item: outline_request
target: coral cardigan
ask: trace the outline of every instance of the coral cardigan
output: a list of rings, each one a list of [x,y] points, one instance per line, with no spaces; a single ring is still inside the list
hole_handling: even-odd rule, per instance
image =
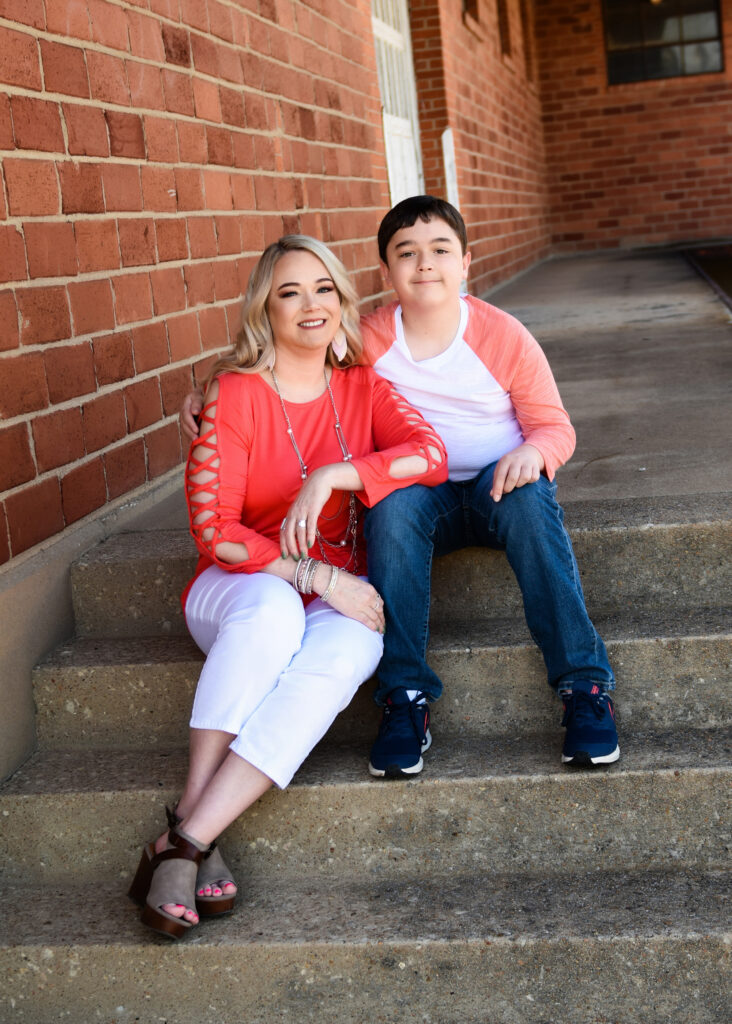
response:
[[[281,555],[279,536],[281,522],[302,486],[299,463],[287,432],[287,426],[278,395],[259,374],[228,373],[218,378],[219,398],[203,408],[199,438],[191,447],[186,470],[186,490],[191,528],[200,555],[195,574],[182,595],[183,605],[194,579],[213,563],[230,572],[255,573]],[[332,370],[331,388],[348,450],[365,488],[355,495],[368,508],[390,493],[416,482],[433,485],[448,478],[444,444],[427,422],[392,387],[369,368],[362,366]],[[296,442],[309,472],[344,458],[336,434],[333,408],[327,390],[318,399],[304,403],[285,402]],[[366,572],[365,548],[359,527],[356,565],[348,563],[352,545],[339,546],[346,534],[349,511],[348,493],[334,492],[318,519],[321,535],[336,547],[325,548],[330,563],[357,572]],[[388,475],[395,457],[422,455],[430,467],[425,473],[396,480]],[[220,541],[245,543],[250,558],[235,565],[219,560],[215,552]],[[204,468],[214,477],[206,484],[193,479]],[[317,541],[309,553],[314,558],[323,558]],[[204,522],[195,522],[203,511],[210,513]],[[203,530],[214,532],[210,540],[203,538]],[[436,459],[429,447],[439,453]]]

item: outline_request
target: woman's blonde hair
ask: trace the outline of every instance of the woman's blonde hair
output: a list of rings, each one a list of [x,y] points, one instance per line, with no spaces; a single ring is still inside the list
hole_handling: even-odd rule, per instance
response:
[[[306,235],[286,235],[266,248],[251,273],[243,300],[242,323],[232,351],[217,361],[207,375],[205,385],[224,372],[256,373],[273,366],[275,353],[273,336],[267,306],[271,291],[275,267],[282,257],[292,251],[308,251],[322,262],[331,278],[339,295],[341,308],[341,326],[345,333],[347,345],[346,355],[340,362],[336,359],[329,345],[325,359],[330,365],[347,367],[358,362],[362,348],[359,325],[358,296],[342,263],[323,242]]]

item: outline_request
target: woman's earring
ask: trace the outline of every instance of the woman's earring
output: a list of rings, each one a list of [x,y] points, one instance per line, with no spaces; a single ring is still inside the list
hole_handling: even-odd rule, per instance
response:
[[[347,338],[344,329],[340,327],[332,340],[331,344],[334,354],[339,362],[342,362],[347,353]]]
[[[273,345],[271,351],[265,363],[266,368],[271,371],[274,369],[276,352]]]

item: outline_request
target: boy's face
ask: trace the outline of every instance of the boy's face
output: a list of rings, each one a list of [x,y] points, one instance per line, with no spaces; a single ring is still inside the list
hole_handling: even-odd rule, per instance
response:
[[[418,219],[413,226],[401,229],[392,236],[386,248],[387,263],[382,268],[386,284],[394,289],[402,305],[426,308],[441,305],[454,300],[459,296],[462,282],[466,279],[471,253],[463,254],[460,239],[450,226],[440,218],[433,218],[426,222]]]

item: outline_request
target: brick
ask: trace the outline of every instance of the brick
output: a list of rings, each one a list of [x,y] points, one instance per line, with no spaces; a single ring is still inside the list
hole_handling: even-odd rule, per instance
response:
[[[255,215],[240,217],[240,225],[242,241],[242,251],[261,253],[265,247],[263,226],[260,218]],[[315,237],[321,237],[320,233]]]
[[[42,39],[40,43],[44,79],[45,91],[85,98],[90,97],[90,89],[84,51],[77,47]]]
[[[162,110],[166,109],[161,74],[159,67],[138,62],[127,61],[127,74],[130,92],[132,107]]]
[[[14,294],[11,290],[0,291],[0,351],[8,351],[19,347],[20,342],[18,320],[18,312]]]
[[[215,217],[214,220],[218,251],[219,255],[227,255],[241,252],[241,241],[240,218],[235,215]]]
[[[140,170],[138,166],[119,164],[105,164],[102,169],[102,180],[104,193],[105,209],[109,212],[129,212],[142,210],[142,196]]]
[[[87,453],[95,452],[123,438],[126,434],[126,418],[123,394],[118,391],[104,395],[84,404],[81,411],[85,444]]]
[[[214,275],[215,297],[217,302],[225,301],[240,296],[240,289],[236,264],[233,260],[225,261],[217,260],[214,265]]]
[[[194,68],[199,73],[208,75],[214,78],[218,78],[220,73],[219,60],[219,46],[216,41],[208,36],[193,34],[191,38],[191,49]]]
[[[222,117],[218,86],[213,82],[196,78],[193,82],[193,94],[195,106],[195,116],[201,119],[214,122],[221,122]]]
[[[161,316],[186,309],[186,289],[181,268],[167,268],[153,271],[150,276],[153,298],[153,308],[155,316]]]
[[[47,25],[47,30],[52,33],[80,39],[91,39],[91,31],[87,8],[87,0],[45,0]]]
[[[137,12],[127,11],[127,16],[130,51],[133,55],[157,62],[163,62],[165,58],[165,50],[162,37],[161,24],[158,19]]]
[[[8,523],[7,518],[7,514],[4,503],[0,503],[0,564],[6,563],[11,557]]]
[[[154,223],[152,219],[127,219],[118,221],[118,230],[122,265],[126,267],[134,267],[154,264],[156,260],[156,252]]]
[[[75,468],[61,477],[61,490],[64,519],[67,525],[77,521],[104,505],[107,499],[106,482],[103,459],[98,458]]]
[[[252,136],[238,133],[234,137],[234,159],[235,167],[241,169],[252,169],[256,166],[256,162],[254,140]]]
[[[134,433],[158,421],[162,414],[162,405],[158,377],[152,377],[137,381],[124,389],[125,402],[129,434]]]
[[[36,459],[40,473],[74,462],[84,455],[84,443],[81,414],[78,408],[53,412],[45,416],[38,416],[33,420],[32,429]]]
[[[190,366],[181,366],[167,370],[160,374],[160,386],[163,405],[163,412],[165,416],[177,416],[179,412],[185,397],[192,389],[193,385]]]
[[[51,223],[29,222],[24,225],[24,230],[30,278],[62,276],[75,276],[78,272],[74,228],[71,223]]]
[[[132,332],[132,341],[136,373],[143,373],[167,364],[170,360],[165,322],[159,321],[154,323],[135,328]]]
[[[42,81],[38,44],[33,36],[0,26],[0,82],[35,90],[42,90]]]
[[[26,253],[23,236],[18,228],[12,225],[0,225],[0,284],[12,281],[25,281],[28,276],[28,270],[26,264]]]
[[[127,20],[123,9],[105,0],[88,0],[89,19],[91,26],[92,37],[94,41],[108,48],[128,52],[128,41]]]
[[[236,174],[232,174],[232,189],[234,208],[238,210],[251,210],[255,208],[255,185],[250,175]]]
[[[231,8],[222,4],[215,2],[215,0],[209,0],[208,5],[208,11],[210,26],[210,30],[212,34],[230,42],[234,42],[234,28]]]
[[[172,168],[152,166],[141,166],[141,179],[144,209],[159,212],[175,212],[177,208],[177,192],[175,182],[175,174]]]
[[[10,215],[15,216],[41,216],[47,214],[56,214],[60,212],[60,195],[56,169],[52,161],[15,158],[6,158],[3,162],[6,187],[8,192]]]
[[[72,345],[56,345],[49,348],[43,353],[49,396],[52,404],[57,404],[82,395],[96,391],[96,380],[91,348],[88,342]]]
[[[240,127],[245,127],[244,100],[241,91],[220,87],[219,91],[220,95],[220,103],[223,121],[230,125]]]
[[[154,479],[176,466],[182,460],[181,440],[180,431],[177,423],[170,423],[144,435],[147,456],[148,474],[149,479]]]
[[[0,0],[0,17],[40,29],[45,29],[46,25],[45,10],[43,0]]]
[[[64,525],[59,481],[54,477],[9,496],[5,502],[11,553],[14,557],[61,531]]]
[[[127,114],[123,112],[105,111],[109,134],[111,155],[135,159],[145,159],[146,155],[145,141],[141,117],[136,114]]]
[[[85,213],[104,213],[104,201],[101,172],[99,165],[90,163],[79,163],[72,161],[68,161],[57,164],[62,196],[62,212],[66,214]]]
[[[191,48],[189,32],[185,29],[165,24],[162,27],[162,35],[166,61],[172,64],[189,67],[191,63]]]
[[[202,309],[198,312],[203,350],[219,349],[230,345],[231,341],[228,331],[228,326],[225,313],[223,308],[216,306]]]
[[[132,339],[130,331],[118,332],[95,339],[92,343],[93,365],[98,385],[102,387],[133,378],[135,374],[132,346]]]
[[[120,252],[116,221],[109,219],[76,221],[74,226],[78,265],[80,273],[112,269],[118,269],[120,265]]]
[[[106,120],[101,109],[68,104],[62,104],[62,110],[67,129],[68,151],[70,155],[100,156],[105,157],[109,155],[109,140]]]
[[[181,211],[200,210],[204,208],[203,178],[200,169],[175,168],[175,182],[177,209]]]
[[[105,279],[68,284],[68,291],[76,336],[112,329],[115,325],[115,318],[112,292],[109,280]]]
[[[4,94],[0,94],[0,149],[7,150],[11,150],[15,148],[15,144],[13,134],[12,120],[10,110],[10,98]]]
[[[234,160],[234,155],[231,130],[207,125],[206,130],[209,164],[217,164],[229,167],[233,166]]]
[[[16,297],[20,314],[21,331],[20,340],[22,345],[33,345],[70,338],[71,326],[67,293],[64,287],[41,287],[16,290]]]
[[[215,298],[214,277],[213,266],[208,262],[189,264],[184,268],[186,293],[188,306],[192,307],[213,302]]]
[[[92,51],[87,51],[87,64],[91,95],[94,99],[123,106],[130,106],[130,93],[124,60],[109,54]]]
[[[152,314],[152,298],[148,274],[132,274],[116,278],[113,283],[115,295],[115,306],[118,325],[149,319]]]
[[[159,262],[187,259],[189,254],[185,220],[181,218],[173,218],[156,220],[155,224],[158,258]]]
[[[188,233],[191,259],[197,259],[217,256],[217,244],[213,217],[202,216],[204,217],[188,218]]]
[[[181,0],[181,22],[204,32],[209,32],[208,8],[207,0]]]
[[[146,479],[146,459],[144,442],[141,437],[129,443],[115,448],[104,454],[104,461],[109,498],[111,500],[142,485]]]
[[[149,115],[144,117],[143,123],[148,159],[154,162],[177,163],[179,158],[178,143],[178,137],[175,121]]]
[[[49,400],[43,357],[40,353],[28,353],[5,357],[2,362],[3,386],[0,390],[0,414],[5,420],[48,408]]]
[[[232,184],[231,175],[223,171],[205,170],[203,174],[204,184],[204,192],[206,200],[206,208],[210,210],[233,210]]]
[[[24,96],[14,96],[10,99],[15,143],[18,149],[28,149],[55,152],[65,152],[65,145],[61,122],[59,107],[57,103]]]
[[[165,102],[165,109],[170,112],[190,116],[194,115],[194,107],[193,92],[190,79],[188,75],[165,68],[162,72],[162,77]]]
[[[208,159],[205,125],[192,122],[178,121],[177,126],[178,142],[181,163],[203,164],[207,163]]]
[[[29,423],[22,423],[11,427],[0,429],[0,492],[6,491],[27,482],[36,476],[36,468],[30,446]]]
[[[176,362],[200,354],[202,350],[200,336],[198,320],[194,312],[186,315],[168,319],[167,326],[171,361]]]

